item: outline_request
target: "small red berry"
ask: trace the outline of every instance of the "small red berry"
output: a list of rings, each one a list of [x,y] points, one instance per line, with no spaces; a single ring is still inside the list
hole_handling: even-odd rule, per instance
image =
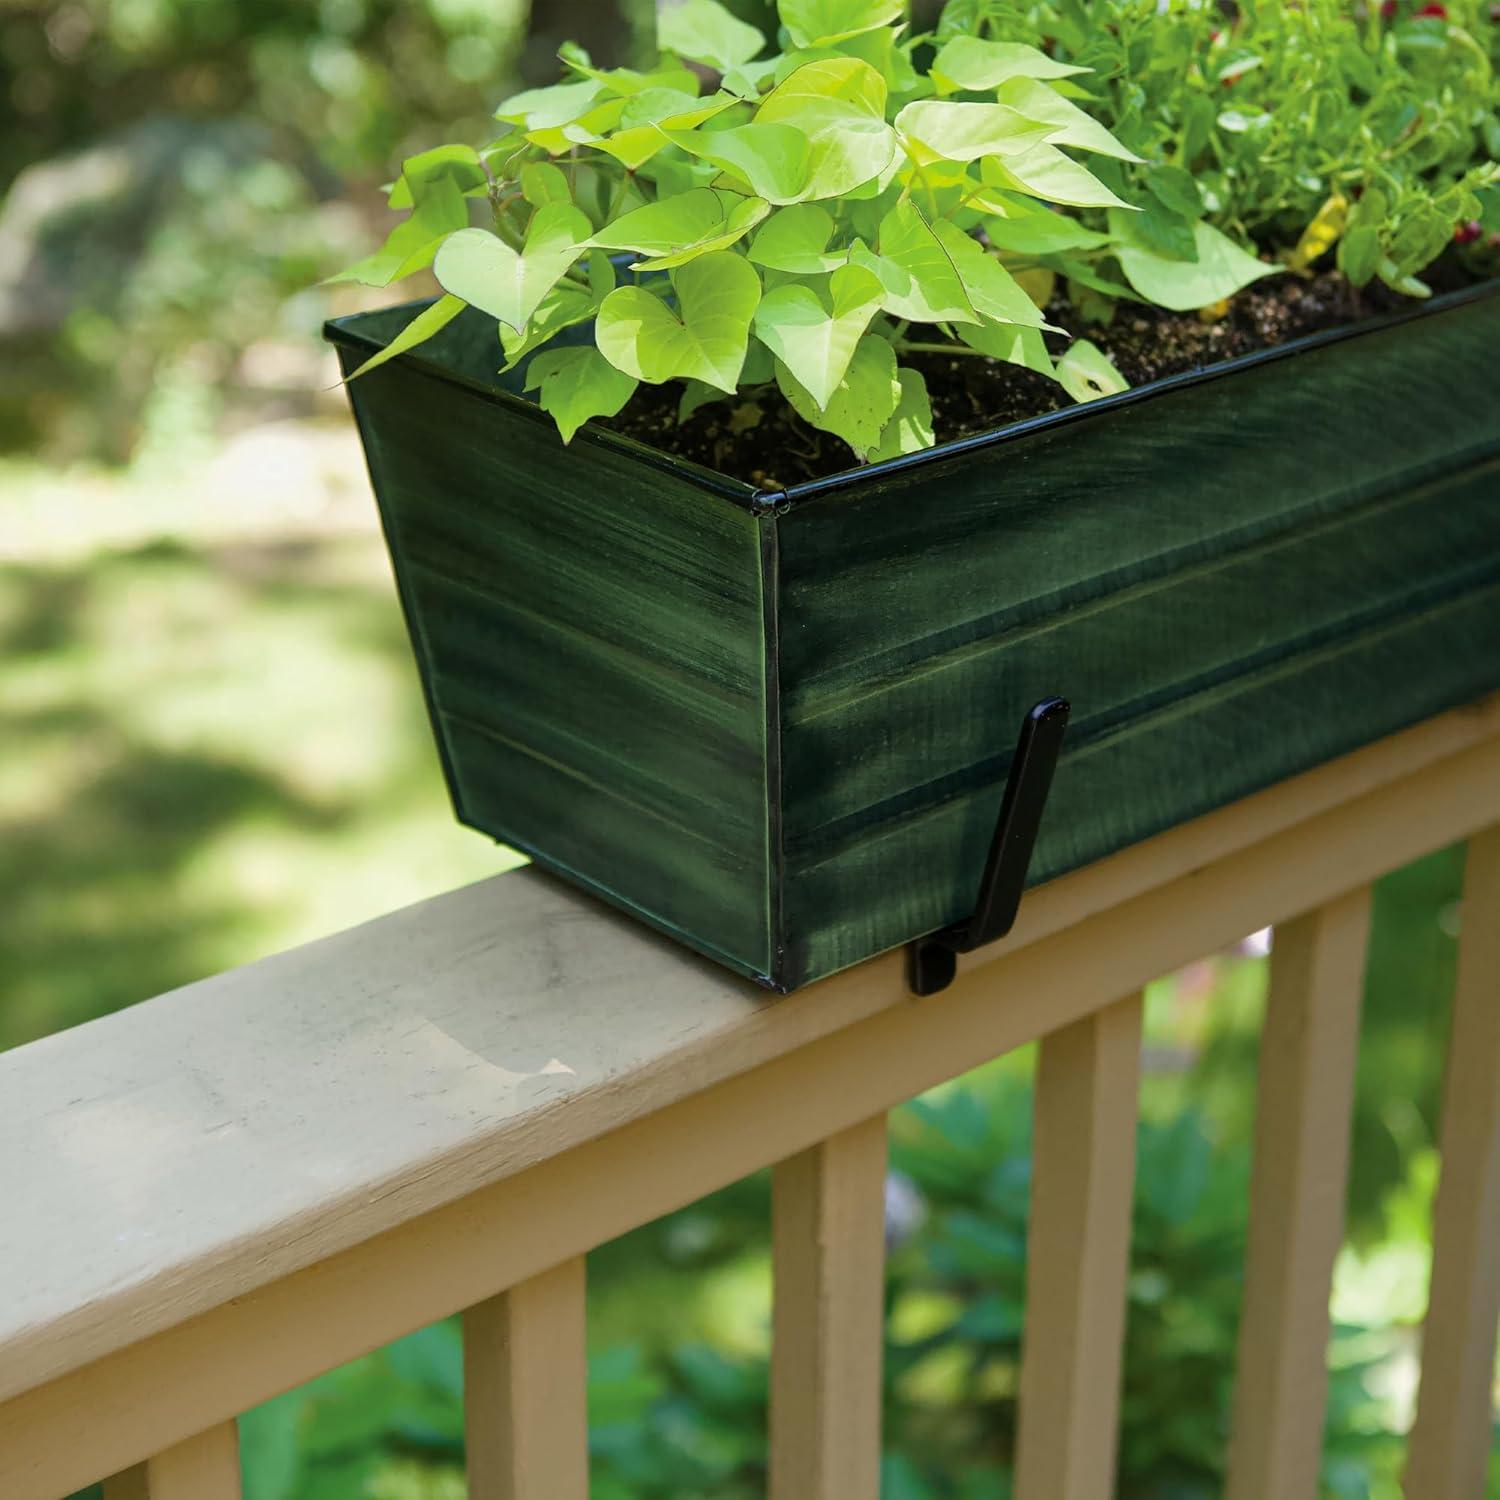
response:
[[[1448,20],[1448,13],[1444,4],[1434,2],[1426,4],[1415,12],[1416,17],[1430,17],[1444,20]]]
[[[1455,228],[1453,238],[1455,243],[1462,245],[1473,243],[1479,239],[1483,232],[1481,224],[1477,219],[1458,224]]]
[[[1381,18],[1386,21],[1392,20],[1397,12],[1396,0],[1383,0],[1380,9]]]

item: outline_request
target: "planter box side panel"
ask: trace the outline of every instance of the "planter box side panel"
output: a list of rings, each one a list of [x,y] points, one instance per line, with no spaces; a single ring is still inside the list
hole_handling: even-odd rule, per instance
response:
[[[1075,713],[1032,874],[1047,879],[1500,685],[1500,441],[1488,368],[1500,339],[1500,298],[1492,297],[1134,402],[796,507],[781,522],[781,665],[789,963],[811,979],[965,915],[970,908],[1019,720],[1030,703],[1053,691],[1071,698]]]
[[[1243,691],[1167,708],[1111,738],[1065,751],[1053,786],[1032,871],[1035,885],[1410,724],[1481,696],[1500,685],[1494,645],[1500,638],[1500,583],[1462,596],[1393,632],[1241,683]],[[997,784],[944,801],[886,825],[815,862],[789,860],[787,901],[792,963],[805,978],[819,977],[969,913],[998,808],[1003,770]],[[1357,720],[1348,713],[1350,691],[1361,692],[1368,712]]]
[[[761,540],[756,520],[678,477],[581,438],[566,450],[549,426],[409,360],[397,360],[350,386],[457,813],[464,822],[516,847],[744,973],[766,974],[772,954]]]

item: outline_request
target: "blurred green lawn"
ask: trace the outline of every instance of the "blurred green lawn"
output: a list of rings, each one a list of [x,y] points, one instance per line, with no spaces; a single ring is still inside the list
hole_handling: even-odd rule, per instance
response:
[[[0,926],[0,1046],[10,1046],[507,867],[515,857],[453,823],[352,433],[288,423],[242,446],[275,486],[227,485],[223,462],[172,473],[58,474],[12,462],[0,474],[0,878],[8,909]]]

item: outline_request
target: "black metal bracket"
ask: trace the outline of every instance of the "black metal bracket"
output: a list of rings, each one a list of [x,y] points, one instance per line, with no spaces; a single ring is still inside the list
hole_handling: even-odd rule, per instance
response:
[[[957,956],[1005,936],[1014,925],[1025,886],[1026,877],[1070,713],[1070,704],[1058,696],[1037,702],[1023,720],[979,890],[975,910],[967,920],[913,941],[908,950],[908,981],[915,995],[930,996],[950,986],[957,972]]]

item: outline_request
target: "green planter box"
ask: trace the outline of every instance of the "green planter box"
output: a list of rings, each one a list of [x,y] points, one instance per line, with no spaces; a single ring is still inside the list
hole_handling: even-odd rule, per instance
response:
[[[1493,358],[1500,342],[1500,284],[1491,283],[1396,318],[1309,340],[881,465],[768,495],[606,432],[586,429],[565,450],[545,416],[500,378],[493,322],[461,317],[441,339],[353,383],[353,400],[457,816],[745,974],[787,990],[968,915],[1020,720],[1028,705],[1052,692],[1071,699],[1074,714],[1031,870],[1043,881],[1500,686],[1500,437]],[[412,313],[408,308],[337,320],[328,327],[347,371],[387,341]]]

